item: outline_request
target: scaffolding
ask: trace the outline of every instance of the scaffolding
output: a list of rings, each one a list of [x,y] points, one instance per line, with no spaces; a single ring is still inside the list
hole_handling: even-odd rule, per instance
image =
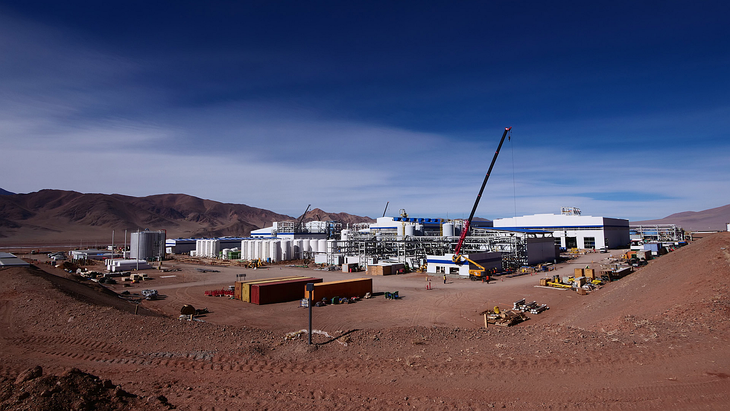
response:
[[[674,242],[685,241],[685,232],[682,228],[672,224],[668,224],[664,225],[634,225],[630,226],[630,234],[640,236],[644,242],[659,242],[663,243],[668,242]]]
[[[400,236],[382,233],[378,235],[367,233],[356,233],[346,240],[336,240],[332,252],[348,257],[357,255],[360,265],[384,260],[406,264],[410,267],[420,267],[426,264],[428,255],[442,255],[453,253],[460,237],[422,236]],[[535,234],[517,233],[507,233],[500,231],[485,229],[475,229],[472,235],[466,237],[462,248],[465,254],[483,252],[498,252],[502,254],[502,264],[505,271],[527,265],[527,239]]]

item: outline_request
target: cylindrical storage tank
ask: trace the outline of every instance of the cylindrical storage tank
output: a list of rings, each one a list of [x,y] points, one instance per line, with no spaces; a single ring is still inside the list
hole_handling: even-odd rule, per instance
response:
[[[302,248],[303,240],[299,239],[293,241],[292,248],[292,259],[294,260],[301,259],[302,257]]]
[[[269,257],[273,263],[274,262],[282,261],[282,254],[280,248],[281,241],[277,240],[271,240],[269,246],[269,250],[270,254]]]
[[[449,237],[453,237],[454,235],[454,228],[453,223],[444,223],[442,229],[443,227],[443,235]]]
[[[246,252],[247,252],[246,243],[244,239],[243,241],[242,239],[240,248],[241,252],[241,259],[247,259]]]
[[[301,239],[302,243],[301,247],[302,257],[303,258],[305,252],[311,251],[310,242],[310,240],[308,239]]]
[[[318,242],[317,249],[318,247],[318,252],[323,253],[327,251],[327,240],[325,239],[319,239]]]
[[[271,257],[271,242],[274,240],[263,240],[261,254],[262,252],[262,260],[266,261],[270,261]]]
[[[316,253],[319,251],[318,244],[318,240],[314,239],[312,239],[311,238],[310,243],[309,251]]]
[[[411,224],[410,224],[405,227],[405,236],[411,236],[411,237],[415,236],[415,225]]]
[[[279,257],[281,261],[286,261],[290,259],[289,253],[290,255],[290,252],[286,249],[291,246],[289,245],[288,247],[289,240],[281,240],[279,244],[279,253],[280,253]]]
[[[401,237],[404,236],[405,232],[405,225],[403,224],[398,224],[397,227],[397,236]]]
[[[262,240],[255,240],[254,243],[253,255],[253,259],[260,259],[261,257],[261,248]]]

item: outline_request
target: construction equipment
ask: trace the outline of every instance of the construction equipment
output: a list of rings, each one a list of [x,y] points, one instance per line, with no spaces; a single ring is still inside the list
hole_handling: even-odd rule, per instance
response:
[[[297,223],[297,225],[294,231],[296,232],[294,233],[298,233],[302,232],[301,229],[302,224],[303,220],[304,219],[306,214],[309,210],[311,206],[311,204],[309,204],[306,209],[304,213],[302,214]]]
[[[497,149],[494,155],[488,170],[475,201],[469,217],[465,224],[454,252],[452,259],[455,264],[462,264],[465,260],[476,267],[474,270],[470,265],[469,276],[474,282],[475,280],[489,281],[489,275],[485,272],[485,268],[464,256],[460,254],[463,243],[468,232],[476,210],[480,201],[483,192],[499,154],[505,138],[512,127],[507,127],[504,131]]]
[[[390,201],[386,202],[386,205],[384,210],[383,213],[382,217],[385,217],[385,215],[387,211],[389,203],[389,202]]]

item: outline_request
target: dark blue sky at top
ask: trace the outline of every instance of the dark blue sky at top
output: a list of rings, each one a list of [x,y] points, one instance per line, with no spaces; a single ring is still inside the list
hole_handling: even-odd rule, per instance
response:
[[[727,18],[730,8],[723,2],[531,2],[509,1],[479,2],[364,2],[345,5],[337,2],[47,2],[5,2],[11,9],[49,24],[73,28],[78,35],[125,56],[157,63],[137,78],[121,81],[145,82],[174,91],[174,104],[190,107],[202,107],[228,101],[285,100],[295,106],[314,107],[337,118],[370,121],[422,131],[432,131],[465,136],[492,124],[535,124],[577,118],[652,113],[714,106],[726,101],[729,40]]]
[[[133,140],[140,174],[155,172],[140,165],[154,162],[148,152],[170,154],[166,161],[200,164],[201,170],[226,162],[272,174],[266,184],[242,190],[251,196],[268,186],[293,184],[277,173],[288,166],[314,180],[336,169],[344,172],[328,197],[333,211],[370,213],[356,209],[368,201],[431,205],[424,213],[467,212],[504,126],[513,126],[514,140],[507,145],[490,184],[500,184],[497,216],[522,197],[521,212],[549,212],[560,206],[577,206],[610,216],[657,216],[724,205],[728,202],[726,159],[730,121],[730,3],[719,1],[474,1],[470,2],[134,1],[0,1],[0,22],[15,24],[2,32],[0,76],[1,107],[23,107],[9,113],[3,141],[56,137],[85,146]],[[150,183],[107,188],[91,180],[82,184],[75,171],[68,171],[66,188],[140,195],[177,191],[229,202],[243,202],[281,212],[296,212],[267,192],[256,198],[231,197],[229,192],[188,176],[175,188]],[[0,185],[17,193],[46,183],[42,176],[28,176],[27,181]],[[431,203],[427,192],[434,188],[444,191],[442,203]],[[393,188],[408,180],[405,192]],[[634,187],[623,182],[641,177]],[[334,201],[348,196],[350,204]],[[287,190],[303,189],[296,183]]]

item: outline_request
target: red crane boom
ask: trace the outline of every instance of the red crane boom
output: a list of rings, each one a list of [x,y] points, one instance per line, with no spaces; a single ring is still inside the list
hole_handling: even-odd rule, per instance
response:
[[[481,198],[483,192],[499,154],[505,138],[512,127],[506,127],[502,136],[500,142],[492,160],[475,201],[469,217],[461,233],[460,238],[455,249],[453,258],[454,262],[458,262],[461,258],[460,251],[471,224],[473,218]]]

